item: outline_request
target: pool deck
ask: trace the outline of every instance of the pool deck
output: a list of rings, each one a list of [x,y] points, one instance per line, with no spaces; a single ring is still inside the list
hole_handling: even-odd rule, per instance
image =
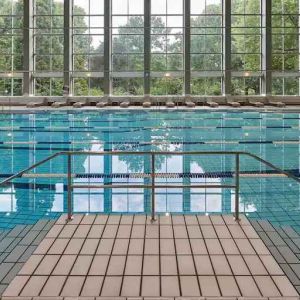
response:
[[[234,221],[231,215],[200,216],[196,215],[182,215],[160,216],[155,223],[151,223],[150,219],[144,215],[75,215],[71,222],[65,223],[66,216],[64,214],[51,229],[35,251],[4,292],[3,299],[22,299],[34,297],[77,297],[112,297],[111,299],[134,297],[172,297],[218,297],[274,297],[278,298],[299,297],[297,292],[247,219],[243,216],[239,224]]]

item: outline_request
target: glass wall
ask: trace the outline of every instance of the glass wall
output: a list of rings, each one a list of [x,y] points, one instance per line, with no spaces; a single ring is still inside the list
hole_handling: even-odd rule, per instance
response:
[[[206,1],[191,0],[191,15],[190,19],[191,25],[191,44],[190,48],[191,68],[191,95],[222,95],[221,85],[222,87],[222,46],[223,20],[222,16],[223,6],[222,0],[204,0]]]
[[[179,95],[183,94],[183,88],[184,54],[183,45],[184,41],[183,36],[183,0],[151,0],[151,95]]]
[[[0,96],[9,96],[22,95],[23,76],[28,71],[33,84],[25,89],[26,93],[42,96],[63,96],[63,82],[71,87],[70,93],[76,96],[129,95],[136,96],[148,94],[161,96],[190,94],[194,96],[209,95],[222,95],[226,84],[226,94],[230,90],[232,95],[257,95],[270,92],[263,77],[268,62],[263,52],[272,53],[272,77],[272,94],[277,95],[299,95],[299,0],[272,0],[271,7],[263,5],[265,0],[201,0],[130,0],[30,0],[34,4],[22,6],[25,0],[2,0],[0,10]],[[265,27],[264,13],[271,17],[271,29]],[[23,56],[23,40],[32,46]],[[224,55],[225,43],[227,51],[231,48],[231,53]],[[25,67],[31,70],[23,70],[23,59],[26,63]],[[23,24],[30,24],[30,28],[23,28]],[[230,29],[225,31],[225,22]],[[264,41],[272,41],[267,46]],[[70,64],[69,70],[63,69]],[[65,63],[64,59],[68,59],[69,64]]]
[[[144,53],[144,0],[112,0],[112,28],[111,32],[112,48],[111,54],[112,70],[112,91],[113,95],[143,95],[144,93],[143,87]]]
[[[232,94],[237,95],[255,95],[260,94],[260,81],[262,65],[261,64],[261,55],[262,57],[261,48],[262,29],[261,18],[261,0],[232,0],[232,7],[231,21],[232,27],[232,41],[231,45],[232,49],[232,53],[231,57],[232,61],[233,78],[232,83]]]
[[[64,11],[63,4],[63,0],[34,0],[33,30],[34,42],[33,52],[34,80],[35,95],[52,96],[57,96],[62,95],[63,85],[63,63],[64,41],[64,19],[63,15]]]
[[[23,14],[23,6],[21,1],[2,0],[0,7],[0,83],[0,96],[15,96],[22,95],[22,75],[20,72],[22,69],[22,34],[23,22],[22,18]]]
[[[73,0],[73,29],[72,41],[73,49],[73,76],[74,96],[99,96],[103,95],[103,82],[104,60],[104,0]]]
[[[299,32],[299,1],[293,0],[273,0],[272,4],[272,67],[275,72],[273,75],[272,90],[274,95],[299,95]]]

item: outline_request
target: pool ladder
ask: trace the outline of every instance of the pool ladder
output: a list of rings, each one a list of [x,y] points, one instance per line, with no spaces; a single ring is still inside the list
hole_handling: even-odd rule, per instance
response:
[[[247,156],[253,158],[259,162],[264,164],[279,173],[299,183],[300,183],[300,179],[294,175],[279,168],[267,161],[249,152],[235,151],[205,151],[175,152],[162,151],[150,152],[152,151],[144,152],[116,151],[62,151],[54,154],[9,177],[0,183],[0,187],[6,185],[16,178],[28,177],[33,178],[35,174],[25,174],[35,168],[42,165],[51,160],[59,156],[67,156],[67,219],[69,222],[73,217],[72,200],[72,193],[74,188],[78,189],[87,188],[92,189],[97,188],[97,189],[101,188],[105,189],[110,188],[115,188],[120,189],[125,187],[128,188],[136,188],[151,189],[151,219],[154,223],[156,219],[155,196],[155,190],[158,188],[206,188],[210,189],[215,188],[231,188],[235,190],[235,201],[234,220],[239,221],[239,215],[240,171],[240,156]],[[154,178],[158,178],[162,175],[155,172],[155,160],[158,155],[170,156],[187,155],[206,155],[210,156],[217,155],[235,156],[235,183],[231,185],[227,184],[170,184],[157,184]],[[151,172],[143,177],[151,179],[150,184],[105,184],[73,184],[72,163],[72,157],[80,155],[90,156],[109,155],[140,155],[142,156],[147,155],[151,157]],[[45,176],[38,176],[41,178],[45,178]]]

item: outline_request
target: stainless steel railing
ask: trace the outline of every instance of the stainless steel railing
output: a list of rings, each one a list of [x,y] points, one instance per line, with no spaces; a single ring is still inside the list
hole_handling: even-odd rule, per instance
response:
[[[123,187],[132,188],[138,188],[151,189],[151,220],[155,221],[156,217],[155,200],[155,190],[158,188],[226,188],[231,188],[235,189],[235,210],[234,214],[235,220],[239,221],[239,204],[240,182],[240,155],[251,157],[260,162],[273,169],[279,173],[288,177],[299,183],[300,183],[300,179],[292,174],[281,169],[269,162],[255,155],[248,152],[226,151],[210,151],[174,152],[161,151],[153,152],[140,152],[118,151],[104,151],[100,152],[96,151],[61,151],[63,152],[58,152],[23,170],[11,176],[0,183],[0,187],[8,183],[17,178],[21,178],[26,173],[51,160],[59,156],[67,156],[67,205],[68,215],[67,220],[71,220],[73,215],[72,202],[72,192],[74,188],[91,188],[89,189],[98,188],[125,188]],[[155,180],[156,176],[155,167],[155,157],[159,155],[224,155],[235,156],[235,184],[231,185],[195,184],[174,184],[170,185],[166,184],[156,184]],[[151,155],[151,171],[150,176],[151,180],[151,184],[126,184],[128,185],[120,184],[94,184],[90,185],[84,184],[73,184],[72,179],[72,156],[76,156],[79,155],[96,156],[103,155]],[[34,176],[30,176],[32,179]]]

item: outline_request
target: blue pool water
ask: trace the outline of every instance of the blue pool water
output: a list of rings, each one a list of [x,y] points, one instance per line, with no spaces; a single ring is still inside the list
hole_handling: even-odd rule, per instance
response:
[[[92,150],[97,151],[242,151],[250,152],[299,177],[299,140],[300,113],[209,111],[151,111],[135,110],[125,111],[102,111],[13,113],[1,113],[0,118],[0,181],[58,151]],[[241,173],[253,176],[241,176],[240,209],[251,217],[267,219],[274,224],[289,224],[300,231],[300,185],[291,179],[272,175],[270,169],[251,158],[241,157]],[[43,217],[56,217],[66,210],[66,179],[55,177],[49,178],[24,178],[14,180],[12,184],[0,188],[0,228],[10,228],[17,224],[33,223]],[[156,172],[172,173],[172,178],[159,178],[156,182],[188,184],[198,183],[217,184],[234,184],[234,157],[217,155],[211,156],[160,156],[156,159]],[[127,177],[131,173],[149,173],[151,164],[148,156],[137,155],[91,156],[82,155],[74,158],[72,171],[75,175],[74,183],[148,183],[147,179]],[[193,213],[230,213],[234,206],[234,190],[217,188],[211,189],[165,189],[161,188],[156,190],[156,207],[158,212]],[[75,189],[73,195],[74,212],[137,213],[149,213],[151,192],[141,188],[129,189],[125,187],[121,189]],[[30,173],[66,174],[67,169],[67,157],[58,157]]]

